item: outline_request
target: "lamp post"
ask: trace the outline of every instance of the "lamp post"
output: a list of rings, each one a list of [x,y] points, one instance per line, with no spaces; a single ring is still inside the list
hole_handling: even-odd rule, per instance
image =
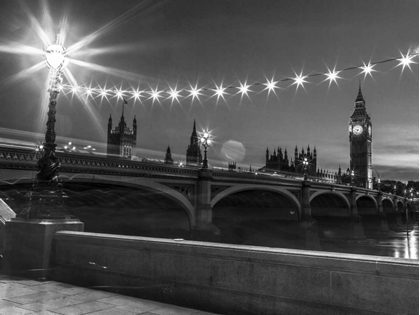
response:
[[[204,148],[204,158],[202,168],[207,169],[208,167],[207,152],[207,148],[210,146],[211,142],[211,136],[209,132],[208,131],[204,131],[201,136],[201,138],[200,140]]]
[[[354,180],[355,174],[354,170],[352,170],[350,175],[351,177],[351,186],[354,186]]]
[[[308,175],[307,171],[309,163],[307,157],[304,157],[302,164],[303,164],[304,176],[304,180],[307,181],[308,179]]]
[[[379,177],[377,182],[378,186],[377,188],[379,192],[380,190],[381,192],[381,180]]]
[[[55,119],[57,101],[62,81],[62,72],[68,63],[68,57],[65,49],[61,42],[60,35],[57,34],[55,43],[47,47],[44,57],[46,64],[50,70],[49,77],[49,99],[47,127],[44,143],[42,144],[43,150],[41,158],[37,162],[38,169],[34,183],[29,194],[29,207],[21,212],[18,217],[26,218],[47,219],[69,218],[70,216],[65,209],[63,200],[66,196],[62,190],[62,184],[58,174],[58,170],[60,163],[55,155],[56,144]]]
[[[406,220],[406,227],[407,241],[408,246],[407,244],[408,247],[409,245],[409,238],[408,221],[408,206],[407,193],[407,189],[404,189],[403,193],[404,193],[405,208]]]

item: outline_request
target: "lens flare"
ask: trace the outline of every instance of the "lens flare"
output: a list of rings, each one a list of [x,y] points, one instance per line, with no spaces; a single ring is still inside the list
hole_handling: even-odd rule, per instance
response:
[[[274,81],[274,78],[273,78],[270,80],[269,81],[266,77],[266,83],[264,83],[262,84],[266,86],[263,91],[266,90],[268,90],[268,97],[270,94],[270,92],[272,92],[277,96],[275,89],[280,87],[277,86],[278,81]]]
[[[171,106],[175,100],[179,103],[180,91],[177,90],[175,86],[175,89],[172,89],[171,87],[169,88],[170,90],[168,99],[171,99]]]
[[[219,87],[216,83],[215,86],[216,88],[212,90],[216,93],[211,96],[213,97],[217,95],[217,103],[219,100],[219,98],[221,98],[226,102],[224,95],[228,93],[224,91],[227,89],[223,87],[223,83],[221,83]]]
[[[145,91],[138,90],[140,89],[138,88],[135,90],[134,90],[131,92],[132,96],[130,99],[134,99],[135,102],[138,101],[141,103],[142,103],[141,97],[144,96],[141,94]]]
[[[147,99],[152,99],[152,103],[153,105],[156,100],[161,105],[160,100],[159,98],[163,96],[159,95],[163,92],[161,91],[159,91],[157,87],[154,91],[152,88],[150,93],[149,91],[150,97]]]
[[[33,55],[44,55],[45,53],[43,50],[33,47],[19,43],[5,40],[2,40],[2,42],[6,42],[8,44],[4,45],[0,45],[0,52],[7,53],[17,54],[22,55],[20,54]]]
[[[25,69],[16,74],[4,79],[0,81],[0,88],[4,87],[11,84],[21,80],[36,72],[45,67],[44,62],[45,61],[42,61],[27,69]]]
[[[372,65],[369,61],[367,65],[363,62],[364,66],[360,67],[361,70],[362,68],[362,72],[358,74],[361,75],[359,74],[364,74],[364,78],[366,78],[367,75],[370,75],[372,78],[372,72],[373,72],[377,71],[372,68],[376,65]]]
[[[405,67],[407,67],[412,71],[410,64],[415,63],[412,59],[417,55],[410,55],[410,52],[407,52],[407,55],[405,56],[401,53],[400,53],[402,58],[396,59],[401,62],[396,66],[402,66],[402,72],[404,71]]]
[[[238,90],[237,94],[240,93],[241,93],[241,101],[244,95],[245,95],[249,98],[248,92],[250,92],[252,91],[248,88],[252,85],[248,85],[246,81],[242,84],[243,83],[239,82],[240,87],[238,87],[239,91]]]
[[[331,71],[331,70],[327,68],[327,69],[329,73],[325,74],[328,77],[322,82],[329,80],[329,85],[328,87],[330,88],[332,82],[334,81],[337,85],[338,87],[337,79],[341,79],[342,78],[337,75],[342,71],[336,71],[335,68]]]
[[[194,88],[190,83],[190,90],[186,90],[190,93],[188,96],[189,98],[191,95],[192,99],[191,102],[193,102],[195,98],[200,102],[201,102],[199,98],[200,95],[204,95],[201,93],[199,93],[203,90],[199,88],[197,88],[197,83]]]
[[[296,93],[300,85],[303,89],[305,89],[304,87],[304,83],[308,83],[308,81],[305,81],[305,78],[307,78],[307,76],[303,76],[301,71],[300,75],[297,75],[295,72],[296,77],[291,79],[294,81],[291,86],[296,85]]]

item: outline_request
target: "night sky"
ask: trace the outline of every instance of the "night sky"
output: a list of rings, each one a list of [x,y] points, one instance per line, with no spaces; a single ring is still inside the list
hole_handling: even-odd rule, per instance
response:
[[[288,148],[289,157],[293,155],[295,146],[317,148],[319,168],[336,171],[340,165],[345,170],[349,165],[348,119],[353,109],[360,82],[368,111],[373,122],[373,172],[375,177],[405,181],[419,179],[419,98],[418,57],[412,59],[416,62],[403,70],[396,60],[375,65],[372,76],[361,74],[361,69],[342,71],[337,83],[325,81],[326,76],[307,77],[303,86],[292,85],[294,80],[282,81],[300,74],[308,75],[396,58],[418,50],[419,30],[419,0],[405,0],[239,1],[214,1],[194,0],[172,1],[81,1],[0,1],[0,143],[12,142],[35,146],[43,141],[48,103],[46,88],[49,73],[46,67],[30,72],[26,70],[44,59],[41,55],[28,53],[21,45],[44,49],[37,25],[53,40],[56,32],[64,25],[66,49],[93,34],[80,48],[69,55],[74,61],[68,67],[78,85],[126,90],[127,105],[124,114],[130,128],[135,114],[138,126],[136,156],[163,159],[169,144],[175,161],[184,161],[194,119],[199,131],[205,128],[211,129],[215,140],[209,151],[210,165],[226,167],[228,161],[235,160],[239,166],[257,168],[264,166],[266,149]],[[106,134],[108,119],[111,113],[115,126],[121,117],[122,101],[110,95],[109,100],[85,95],[80,99],[68,91],[60,95],[57,108],[57,145],[62,146],[71,141],[80,149],[89,144],[100,153],[106,152]],[[237,88],[226,89],[225,100],[214,95],[213,91],[204,91],[199,100],[185,97],[172,101],[167,94],[157,102],[143,94],[142,103],[132,97],[128,91],[133,89],[152,90],[184,89],[182,96],[189,96],[190,85],[210,89],[220,85],[237,87],[244,82],[261,84],[250,87],[249,97],[240,95]],[[277,81],[276,94],[264,90],[267,79]],[[80,61],[92,65],[82,67]]]

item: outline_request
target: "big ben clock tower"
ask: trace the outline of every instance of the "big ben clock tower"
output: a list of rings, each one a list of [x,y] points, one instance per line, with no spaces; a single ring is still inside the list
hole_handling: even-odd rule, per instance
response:
[[[349,124],[350,157],[350,169],[354,171],[355,175],[355,181],[356,185],[371,189],[373,188],[372,175],[372,125],[370,117],[366,110],[365,101],[362,94],[360,83],[359,85],[359,89],[355,104],[354,111],[350,117]]]

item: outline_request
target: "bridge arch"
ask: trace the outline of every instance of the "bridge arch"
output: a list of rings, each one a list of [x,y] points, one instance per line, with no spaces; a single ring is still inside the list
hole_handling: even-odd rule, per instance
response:
[[[299,200],[291,192],[284,188],[280,187],[276,187],[264,185],[257,185],[259,186],[244,184],[242,185],[237,185],[228,188],[224,190],[215,196],[211,201],[211,207],[213,208],[219,201],[228,196],[239,192],[246,191],[260,190],[273,192],[284,196],[290,198],[294,206],[298,209],[298,214],[299,220],[301,217],[301,208]]]
[[[379,213],[378,207],[376,199],[372,196],[367,194],[361,194],[356,197],[357,211],[359,215],[378,215]]]
[[[404,211],[404,203],[400,200],[398,200],[396,204],[396,210],[401,213],[405,212]]]
[[[278,247],[290,247],[292,242],[296,248],[303,248],[303,240],[300,227],[300,207],[299,202],[295,196],[289,191],[276,187],[243,184],[238,187],[231,187],[226,189],[215,196],[211,202],[213,224],[220,229],[220,241],[224,243]]]
[[[178,205],[182,207],[188,217],[191,229],[195,224],[195,211],[193,206],[189,200],[183,195],[177,191],[163,184],[157,182],[148,178],[138,177],[140,178],[135,178],[123,176],[102,175],[88,174],[64,174],[59,177],[61,177],[65,188],[65,182],[74,182],[111,185],[123,187],[139,188],[140,187],[149,191],[156,192],[161,194],[174,202]]]
[[[345,195],[339,192],[333,191],[318,191],[311,195],[310,200],[312,215],[315,216],[342,216],[349,217],[350,215],[350,204],[348,200]]]
[[[385,214],[391,214],[395,213],[394,209],[394,205],[393,201],[389,198],[384,198],[382,201],[383,210]]]

